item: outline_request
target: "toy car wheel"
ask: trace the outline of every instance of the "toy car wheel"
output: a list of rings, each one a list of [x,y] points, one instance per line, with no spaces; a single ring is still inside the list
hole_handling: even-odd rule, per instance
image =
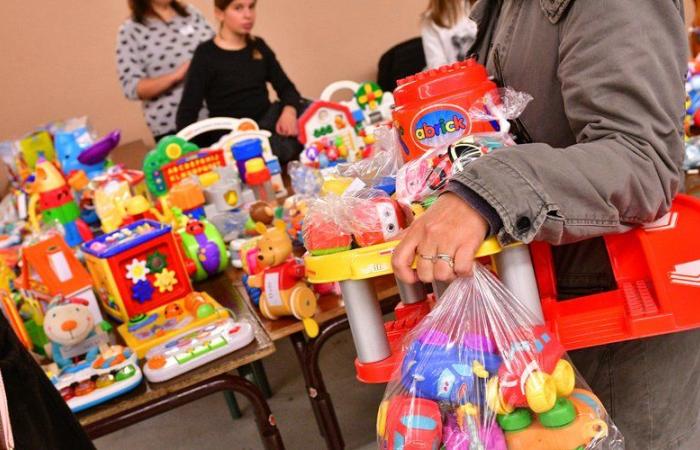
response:
[[[298,319],[311,318],[316,311],[317,303],[316,297],[312,290],[306,286],[304,286],[293,290],[290,300],[291,313]]]
[[[501,393],[499,383],[498,377],[493,377],[487,382],[486,391],[486,398],[488,406],[497,414],[507,414],[513,412],[513,407],[505,402]]]
[[[557,391],[556,384],[553,377],[541,371],[533,371],[528,378],[525,385],[525,393],[528,405],[536,413],[542,413],[551,409],[555,405],[557,397]]]
[[[558,361],[552,374],[556,384],[558,397],[568,397],[573,392],[575,385],[575,375],[573,367],[567,360],[562,359]]]
[[[565,426],[573,422],[576,417],[576,411],[572,402],[565,398],[559,398],[556,402],[554,407],[549,410],[538,415],[538,419],[543,426],[547,428],[557,428]]]
[[[525,408],[519,408],[509,414],[499,414],[497,417],[498,425],[506,432],[512,432],[524,429],[530,426],[532,422],[532,416],[529,410]]]
[[[279,317],[275,315],[270,312],[269,307],[266,296],[262,293],[259,303],[259,307],[261,312],[263,316],[271,320],[275,320],[279,318]]]

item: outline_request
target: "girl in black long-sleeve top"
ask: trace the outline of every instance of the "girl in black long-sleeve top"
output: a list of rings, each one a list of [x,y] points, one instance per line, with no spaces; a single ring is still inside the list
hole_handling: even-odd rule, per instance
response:
[[[296,141],[298,111],[301,107],[301,96],[280,65],[274,53],[263,40],[250,34],[255,21],[256,0],[215,0],[215,15],[220,24],[220,30],[216,37],[201,44],[195,52],[186,79],[183,95],[177,114],[177,125],[180,129],[196,121],[204,101],[212,117],[253,118],[263,128],[272,132],[271,143],[273,151],[283,163],[295,158],[301,150],[301,145]],[[271,103],[268,97],[267,82],[271,83],[280,101]]]

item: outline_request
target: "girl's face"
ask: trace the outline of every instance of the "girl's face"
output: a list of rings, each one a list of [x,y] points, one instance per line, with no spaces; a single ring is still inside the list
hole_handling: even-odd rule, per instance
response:
[[[240,35],[250,34],[254,25],[256,17],[256,0],[234,0],[223,10],[216,8],[215,13],[217,20],[222,23],[222,26],[231,32]]]

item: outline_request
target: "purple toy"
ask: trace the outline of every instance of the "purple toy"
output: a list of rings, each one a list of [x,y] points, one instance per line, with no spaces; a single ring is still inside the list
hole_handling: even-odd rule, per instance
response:
[[[449,413],[443,428],[443,445],[446,450],[466,450],[477,449],[500,450],[507,450],[505,436],[495,420],[490,423],[488,427],[483,427],[474,416],[465,416],[464,430],[460,429],[455,416]]]
[[[116,148],[120,141],[120,130],[115,130],[110,133],[87,148],[82,151],[78,157],[78,161],[83,164],[92,165],[100,163],[104,161],[112,150]]]

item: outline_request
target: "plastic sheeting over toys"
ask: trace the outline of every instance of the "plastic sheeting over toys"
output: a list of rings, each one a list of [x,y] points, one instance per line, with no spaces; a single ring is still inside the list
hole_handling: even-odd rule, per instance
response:
[[[407,337],[403,345],[403,360],[388,386],[379,409],[377,425],[378,441],[382,449],[424,448],[469,449],[513,450],[623,449],[623,437],[611,420],[599,399],[595,396],[572,366],[556,336],[543,326],[537,325],[524,306],[484,266],[476,265],[473,277],[455,280],[431,312]]]
[[[358,246],[365,247],[392,240],[406,225],[405,214],[396,201],[391,198],[383,191],[377,189],[365,188],[350,195],[340,197],[331,193],[310,203],[302,227],[302,234],[305,246],[312,255],[325,255],[350,249],[354,243]]]

